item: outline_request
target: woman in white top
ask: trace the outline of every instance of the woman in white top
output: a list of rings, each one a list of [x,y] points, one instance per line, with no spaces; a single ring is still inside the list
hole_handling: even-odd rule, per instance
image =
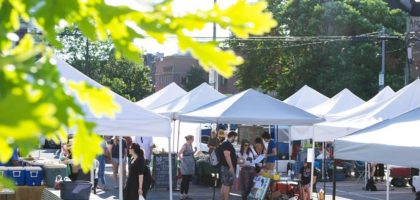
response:
[[[253,160],[254,162],[254,154],[250,147],[249,141],[245,139],[243,139],[241,143],[241,147],[240,150],[238,154],[238,161],[240,168],[241,166],[240,175],[240,181],[242,192],[241,197],[242,195],[242,199],[247,199],[247,197],[253,185],[253,179],[255,175],[255,170]]]

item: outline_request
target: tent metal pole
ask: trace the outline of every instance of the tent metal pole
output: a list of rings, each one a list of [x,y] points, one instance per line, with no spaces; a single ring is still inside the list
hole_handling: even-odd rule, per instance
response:
[[[279,152],[278,145],[278,136],[279,138],[278,133],[278,125],[275,125],[275,137],[277,154],[276,159],[276,164],[275,168],[277,172],[278,168],[278,163],[277,161],[279,157],[278,157],[280,150]]]
[[[325,162],[326,158],[325,160],[326,156],[326,146],[325,142],[321,143],[323,144],[323,163],[321,169],[322,167],[322,179],[325,180]],[[325,189],[324,190],[325,192]]]
[[[333,161],[333,167],[334,165],[333,170],[333,175],[332,173],[333,179],[333,188],[332,195],[332,199],[335,200],[336,194],[336,170],[337,166],[335,158]]]
[[[288,129],[288,139],[289,145],[288,143],[289,147],[289,152],[288,150],[289,158],[289,162],[291,162],[292,148],[293,146],[291,144],[291,140],[292,142],[291,137],[291,127],[289,124]]]
[[[172,142],[172,148],[176,147],[175,146],[175,144],[176,140],[175,142],[176,134],[176,126],[175,125],[176,121],[174,120],[172,120],[173,125],[172,134],[172,138],[171,136]]]
[[[364,181],[364,185],[366,186],[368,178],[369,171],[368,168],[368,164],[369,163],[365,162],[365,166]]]
[[[323,184],[323,189],[325,194],[326,188],[326,181],[327,181],[325,176],[326,172],[325,168],[326,164],[326,158],[325,160],[326,156],[326,142],[323,142],[323,151],[324,155],[323,157],[322,172],[322,178],[324,183]]]
[[[313,187],[314,182],[313,181],[314,173],[314,169],[315,153],[315,140],[312,140],[312,152],[310,153],[314,154],[310,157],[312,157],[312,160],[310,160],[311,164],[311,172],[310,189],[310,199],[312,199]],[[308,159],[309,155],[309,153],[307,157]]]
[[[95,175],[94,171],[95,165],[96,163],[94,159],[93,164],[90,171],[90,175],[92,187],[94,187],[94,173]]]
[[[122,200],[123,198],[123,170],[122,165],[123,167],[122,151],[122,147],[123,145],[122,140],[122,136],[119,136],[119,199]]]
[[[390,191],[389,185],[390,187],[389,177],[390,169],[389,171],[389,166],[387,163],[386,168],[387,168],[386,171],[386,175],[385,173],[386,177],[386,200],[389,200],[389,189]]]
[[[172,200],[173,198],[173,184],[172,179],[173,181],[172,176],[173,178],[172,169],[172,160],[171,153],[172,155],[171,146],[171,137],[168,137],[168,144],[169,148],[168,146],[169,152],[168,151],[169,165],[169,199]]]
[[[180,140],[180,120],[178,120],[178,133],[176,145],[176,153],[178,153]]]

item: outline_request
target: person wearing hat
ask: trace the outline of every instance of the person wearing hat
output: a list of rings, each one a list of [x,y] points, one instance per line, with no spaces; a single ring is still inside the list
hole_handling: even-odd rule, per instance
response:
[[[217,136],[215,130],[212,130],[208,145],[209,149],[209,154],[211,154],[213,150],[215,150],[225,139],[225,133],[222,129],[217,132]]]
[[[180,199],[190,199],[188,196],[189,186],[189,182],[190,182],[195,169],[195,161],[193,157],[195,150],[193,150],[192,144],[194,140],[194,136],[188,134],[185,138],[187,142],[183,145],[178,153],[178,158],[180,159],[181,163],[181,172],[182,178],[180,192],[181,194]]]

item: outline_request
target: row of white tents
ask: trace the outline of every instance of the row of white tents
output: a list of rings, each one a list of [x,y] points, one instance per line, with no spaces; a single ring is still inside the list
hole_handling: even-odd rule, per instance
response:
[[[412,153],[407,155],[407,161],[402,162],[401,155],[396,153],[389,156],[386,161],[377,159],[368,152],[363,153],[362,150],[371,151],[368,145],[358,148],[362,145],[378,142],[378,145],[389,145],[385,148],[397,150],[401,147],[392,143],[403,140],[399,132],[391,134],[389,127],[395,127],[391,124],[401,124],[407,117],[395,117],[410,111],[407,115],[412,121],[412,126],[416,126],[419,122],[412,110],[418,108],[420,104],[420,98],[417,94],[420,89],[420,81],[417,80],[395,93],[388,86],[370,100],[365,102],[346,89],[331,98],[324,96],[306,85],[283,102],[274,98],[251,89],[242,92],[228,97],[221,94],[205,83],[189,92],[185,91],[174,83],[135,104],[112,92],[115,102],[120,105],[121,111],[112,119],[95,115],[79,101],[87,115],[85,119],[97,123],[96,130],[99,134],[123,136],[129,135],[134,136],[166,137],[175,141],[175,135],[176,122],[178,122],[178,137],[180,128],[179,121],[201,123],[230,123],[254,125],[290,125],[290,136],[291,140],[310,139],[317,141],[333,141],[337,139],[335,144],[336,158],[389,163],[410,166],[420,166],[418,157]],[[86,81],[91,85],[101,88],[101,85],[81,73],[57,57],[54,57],[57,61],[57,67],[63,79],[78,81]],[[388,125],[379,124],[347,137],[342,137],[375,124],[382,121]],[[420,145],[403,142],[406,147],[412,147],[414,153]],[[379,132],[383,129],[385,130],[383,135],[377,136],[372,132]],[[415,138],[407,138],[407,141],[416,141],[416,136],[410,135]],[[364,134],[374,134],[365,138]],[[411,126],[405,126],[407,130]]]

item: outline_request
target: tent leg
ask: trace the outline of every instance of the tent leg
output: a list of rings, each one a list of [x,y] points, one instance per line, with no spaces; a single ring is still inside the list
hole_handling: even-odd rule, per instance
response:
[[[175,142],[176,134],[176,125],[175,127],[176,123],[175,125],[176,121],[174,120],[171,122],[173,123],[172,136],[172,146],[174,149],[175,146],[175,144],[176,140]],[[170,153],[170,150],[169,151]]]
[[[169,165],[169,199],[172,200],[173,198],[173,184],[172,179],[173,181],[172,176],[173,176],[172,171],[172,162],[171,153],[172,155],[171,142],[170,144],[171,139],[172,138],[168,137],[168,142],[169,148],[168,146],[169,152],[168,151]]]
[[[386,177],[386,200],[389,200],[389,188],[390,190],[389,185],[390,187],[389,179],[389,175],[390,169],[389,171],[389,166],[387,163],[386,168],[387,168],[386,171],[386,175],[385,173]]]
[[[94,159],[93,164],[90,171],[90,176],[91,180],[92,188],[94,187],[94,171],[95,165],[95,161]]]
[[[314,164],[315,158],[314,160],[315,154],[315,142],[316,141],[312,140],[312,148],[313,152],[310,153],[313,153],[312,158],[314,158],[310,161],[311,163],[311,174],[310,189],[310,199],[312,199],[313,189],[314,181],[313,183],[314,171]],[[308,156],[309,158],[309,155]]]
[[[336,194],[336,170],[337,166],[335,158],[333,161],[333,167],[334,165],[333,170],[333,175],[332,173],[333,179],[333,187],[332,196],[333,200],[335,200]]]
[[[279,155],[278,157],[280,150],[279,152],[278,145],[278,125],[274,125],[275,131],[274,137],[275,136],[276,151],[277,149],[276,153],[277,151],[275,166],[276,172],[278,169],[278,164],[277,159],[278,161]]]
[[[178,153],[179,149],[179,145],[180,141],[179,143],[180,137],[180,120],[178,120],[178,133],[177,138],[176,149],[176,153]]]
[[[123,183],[123,170],[122,166],[123,166],[122,152],[123,154],[122,149],[122,136],[120,136],[119,139],[119,199],[122,200],[123,198],[123,187],[122,189]]]
[[[325,175],[326,171],[325,173],[326,169],[325,170],[326,162],[326,144],[327,143],[323,142],[323,155],[324,153],[323,157],[322,172],[322,178],[324,182],[323,185],[324,194],[326,190],[326,180],[327,182]]]
[[[288,126],[288,135],[289,149],[288,153],[289,155],[289,162],[291,162],[292,149],[291,140],[292,142],[291,137],[291,126]]]
[[[365,187],[366,186],[368,178],[369,171],[368,168],[368,164],[369,163],[365,162],[365,167],[364,182]]]
[[[322,171],[322,180],[325,180],[325,163],[326,151],[326,147],[325,142],[322,143],[323,147],[322,145],[323,151],[323,158],[322,162],[323,161],[321,169]]]

